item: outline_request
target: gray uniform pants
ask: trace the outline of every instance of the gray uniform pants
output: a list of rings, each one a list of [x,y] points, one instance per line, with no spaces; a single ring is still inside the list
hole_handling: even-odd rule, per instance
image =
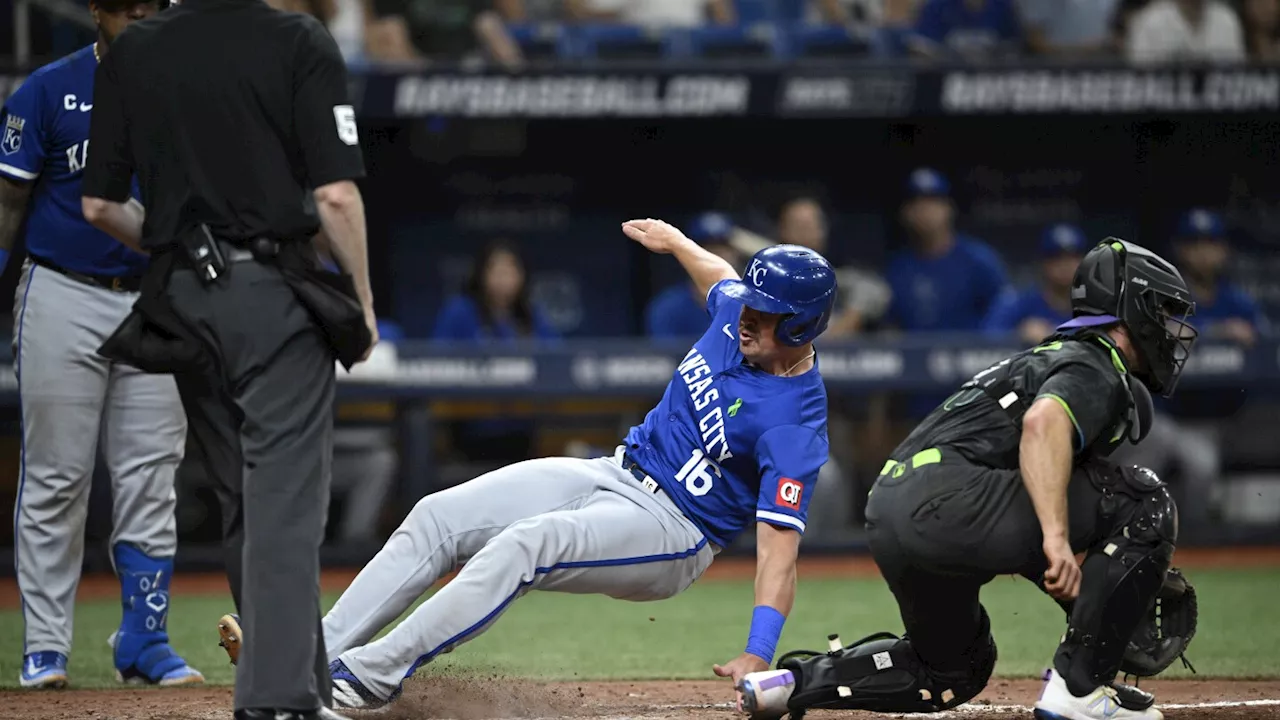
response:
[[[172,377],[148,374],[99,356],[96,351],[128,314],[137,295],[93,286],[28,261],[24,266],[14,305],[15,360],[22,406],[22,462],[15,513],[15,557],[25,619],[25,652],[56,651],[67,655],[71,650],[74,600],[83,562],[85,525],[96,453],[100,444],[112,481],[113,513],[111,544],[127,543],[155,558],[172,558],[176,545],[174,477],[185,448],[186,423]]]
[[[179,376],[179,386],[196,441],[200,444],[210,477],[221,484],[225,538],[230,553],[239,556],[227,566],[245,636],[237,668],[234,708],[270,708],[308,711],[331,703],[331,690],[321,629],[318,550],[323,540],[328,508],[333,436],[334,358],[315,324],[276,268],[249,261],[230,264],[227,275],[214,286],[204,287],[191,269],[175,269],[167,291],[173,306],[216,351],[221,372],[218,378]]]
[[[373,692],[386,699],[415,668],[481,634],[521,595],[533,589],[584,594],[599,594],[632,601],[661,600],[685,591],[708,567],[717,551],[660,489],[647,488],[613,458],[544,458],[517,463],[422,499],[373,560],[360,573],[324,619],[325,641],[332,658],[340,657]],[[465,563],[458,575],[385,636],[370,644],[373,637],[412,605],[436,580]]]

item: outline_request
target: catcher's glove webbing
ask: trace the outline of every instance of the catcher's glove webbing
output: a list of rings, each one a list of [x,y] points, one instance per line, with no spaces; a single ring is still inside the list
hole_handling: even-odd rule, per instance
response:
[[[1195,669],[1185,657],[1185,651],[1194,637],[1198,619],[1197,597],[1194,588],[1178,568],[1170,568],[1151,610],[1139,625],[1129,643],[1120,667],[1123,673],[1141,678],[1157,675],[1169,667],[1175,659],[1181,659],[1183,665],[1194,673]]]

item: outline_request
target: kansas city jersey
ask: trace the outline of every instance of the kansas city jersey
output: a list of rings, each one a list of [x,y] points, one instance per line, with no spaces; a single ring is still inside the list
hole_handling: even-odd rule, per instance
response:
[[[0,114],[3,136],[0,142],[0,175],[12,180],[34,183],[25,236],[28,253],[74,271],[95,275],[118,276],[137,274],[147,265],[146,257],[134,252],[84,220],[81,205],[81,181],[87,157],[96,60],[92,45],[35,71],[7,100]],[[138,197],[136,178],[133,195]]]
[[[724,548],[754,520],[804,532],[808,505],[820,470],[828,458],[827,396],[817,364],[801,376],[785,377],[769,374],[745,362],[739,348],[737,331],[742,304],[723,294],[719,283],[709,291],[707,306],[712,324],[681,361],[659,404],[626,436],[626,453],[656,480],[688,518],[698,526],[710,541]]]

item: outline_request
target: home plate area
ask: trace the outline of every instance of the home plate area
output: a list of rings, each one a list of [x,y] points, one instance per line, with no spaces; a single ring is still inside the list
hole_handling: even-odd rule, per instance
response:
[[[646,720],[725,719],[740,717],[732,708],[726,681],[646,681],[541,683],[497,677],[427,677],[408,681],[403,699],[381,712],[348,712],[352,719],[389,720],[549,720],[559,718],[642,718]],[[183,690],[72,690],[60,692],[4,692],[0,698],[0,716],[12,720],[231,720],[231,688],[220,687]],[[1210,680],[1168,680],[1143,683],[1143,687],[1156,693],[1159,705],[1170,720],[1280,718],[1280,681]],[[814,711],[807,716],[868,720],[875,717],[956,718],[970,719],[1031,717],[1030,707],[1039,693],[1040,681],[995,679],[985,693],[972,703],[944,714],[895,716],[843,711]]]

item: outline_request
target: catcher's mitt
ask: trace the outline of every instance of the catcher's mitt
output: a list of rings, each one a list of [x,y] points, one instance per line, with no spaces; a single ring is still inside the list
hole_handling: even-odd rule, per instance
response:
[[[1129,643],[1120,667],[1123,673],[1140,677],[1155,676],[1169,667],[1175,659],[1181,659],[1185,667],[1196,672],[1184,655],[1195,634],[1198,617],[1198,608],[1195,590],[1179,569],[1171,568],[1167,573],[1164,583],[1151,610],[1139,625]]]

